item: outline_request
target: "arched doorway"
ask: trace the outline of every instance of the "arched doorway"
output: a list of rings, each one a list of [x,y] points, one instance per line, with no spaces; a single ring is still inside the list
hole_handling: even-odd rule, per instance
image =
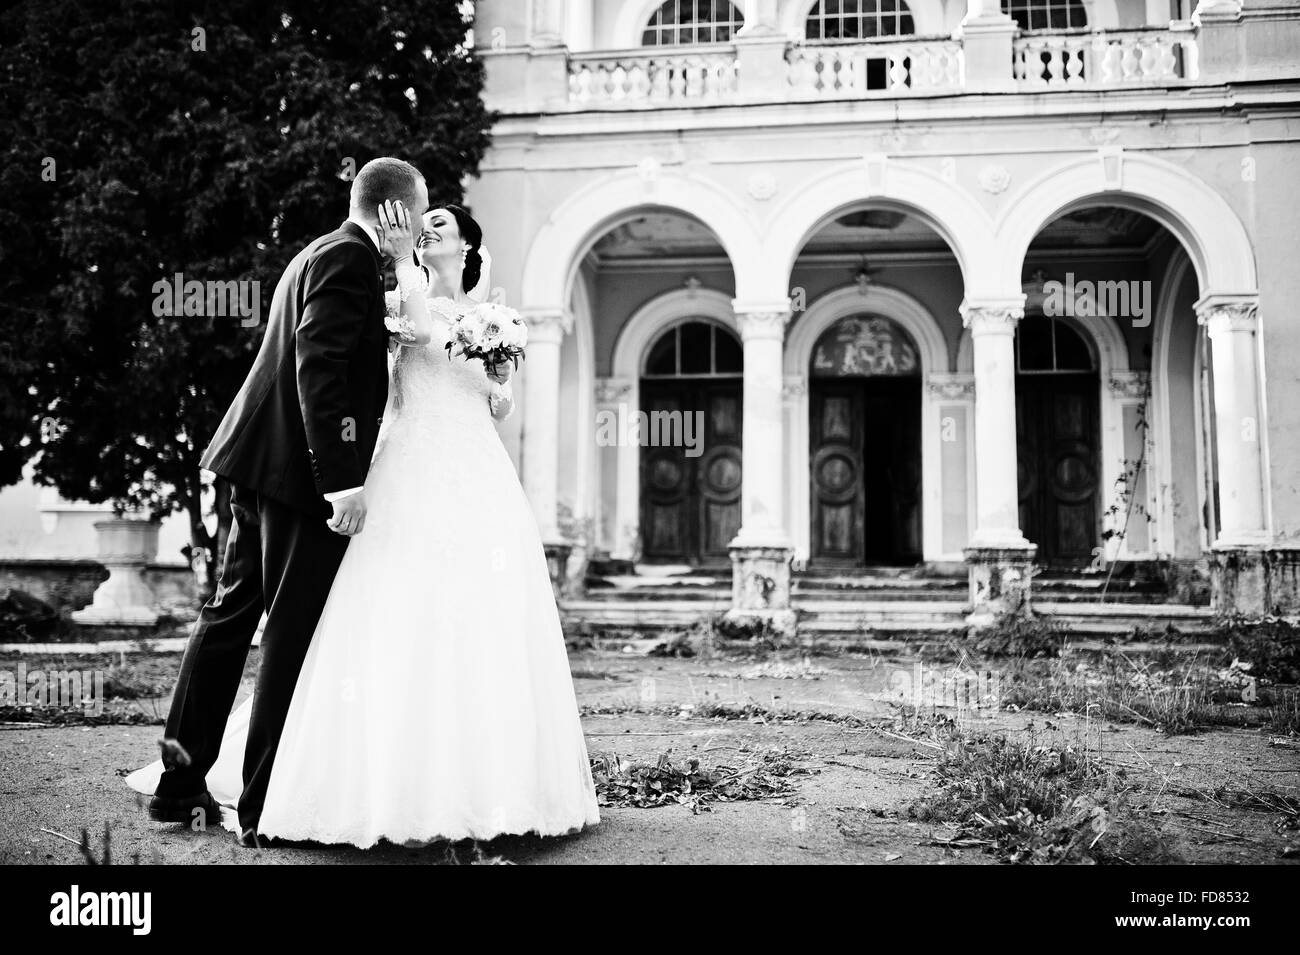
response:
[[[640,467],[642,559],[649,563],[684,563],[696,566],[729,566],[728,546],[741,524],[742,346],[732,330],[705,317],[688,317],[666,328],[647,350],[639,381],[641,445]]]
[[[825,566],[899,565],[919,563],[922,553],[921,514],[921,366],[916,345],[900,325],[880,315],[863,314],[843,317],[821,335],[814,346],[809,371],[810,391],[809,458],[811,481],[811,560]]]
[[[1054,566],[1083,567],[1091,562],[1098,544],[1100,521],[1100,423],[1099,382],[1096,358],[1083,335],[1064,319],[1039,314],[1026,316],[1017,329],[1015,342],[1019,512],[1021,532],[1038,546],[1038,562]]]

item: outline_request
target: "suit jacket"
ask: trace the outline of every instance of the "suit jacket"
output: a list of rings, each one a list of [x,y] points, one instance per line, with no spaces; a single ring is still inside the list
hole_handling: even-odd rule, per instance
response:
[[[382,261],[372,242],[356,223],[346,222],[336,230],[313,241],[292,260],[276,287],[262,344],[245,381],[202,458],[201,466],[234,482],[309,513],[328,517],[333,511],[322,495],[363,485],[375,445],[387,394],[387,331],[384,326]]]

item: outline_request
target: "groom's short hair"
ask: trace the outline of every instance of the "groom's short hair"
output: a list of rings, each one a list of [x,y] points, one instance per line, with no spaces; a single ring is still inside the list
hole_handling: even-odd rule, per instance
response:
[[[380,157],[365,163],[357,174],[352,184],[350,198],[351,206],[368,217],[376,216],[378,208],[386,199],[400,200],[408,206],[413,204],[417,185],[424,177],[411,163],[392,157]]]

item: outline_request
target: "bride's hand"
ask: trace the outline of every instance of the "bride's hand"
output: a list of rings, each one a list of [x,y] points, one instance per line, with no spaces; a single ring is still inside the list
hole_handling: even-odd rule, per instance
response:
[[[510,380],[513,372],[513,367],[511,363],[507,361],[493,366],[485,366],[487,377],[496,383],[504,385]]]
[[[378,209],[378,222],[381,251],[399,262],[412,256],[415,238],[409,215],[403,203],[399,200],[386,200]]]

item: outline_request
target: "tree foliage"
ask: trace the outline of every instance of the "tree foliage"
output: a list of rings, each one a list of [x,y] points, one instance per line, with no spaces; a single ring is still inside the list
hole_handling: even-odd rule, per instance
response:
[[[401,155],[425,172],[433,198],[457,201],[486,150],[491,117],[481,104],[482,66],[463,45],[467,24],[461,4],[424,0],[398,5],[376,0],[101,0],[25,0],[0,17],[0,486],[15,482],[30,462],[38,482],[55,485],[63,496],[163,514],[187,511],[196,546],[215,549],[204,524],[198,459],[251,363],[265,326],[244,327],[238,317],[154,315],[154,284],[180,273],[187,279],[260,282],[263,318],[280,272],[301,247],[345,218],[350,176],[377,155]]]

